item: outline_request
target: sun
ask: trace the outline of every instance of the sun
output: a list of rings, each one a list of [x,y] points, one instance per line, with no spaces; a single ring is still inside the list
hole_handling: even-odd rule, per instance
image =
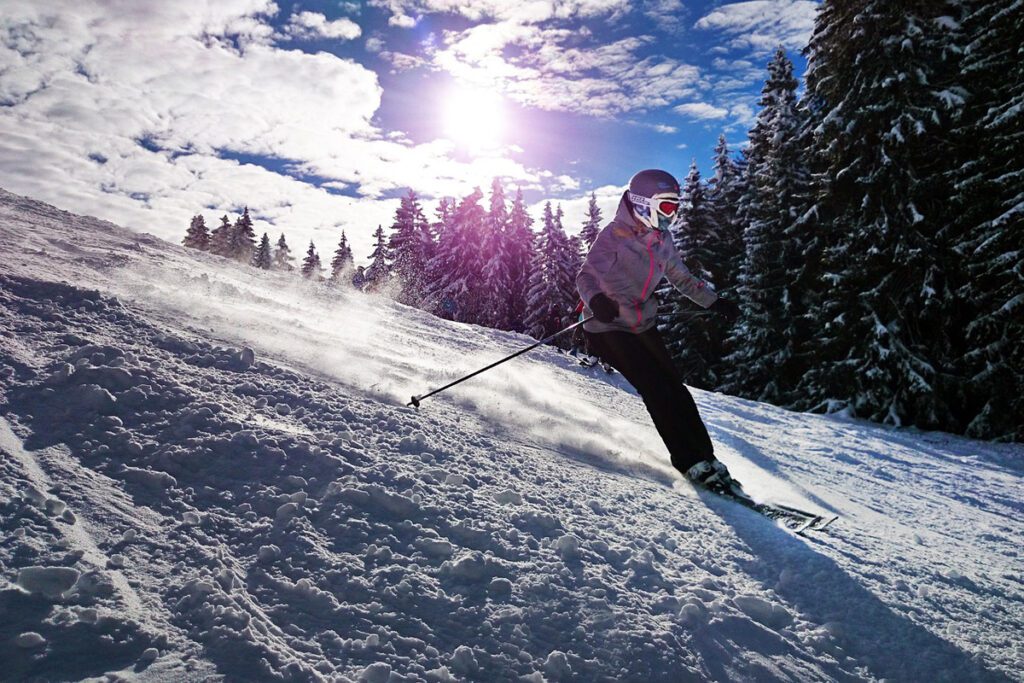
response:
[[[497,148],[503,143],[506,114],[503,101],[497,94],[480,89],[459,88],[450,92],[444,102],[444,127],[446,136],[454,143],[470,152],[486,152]]]

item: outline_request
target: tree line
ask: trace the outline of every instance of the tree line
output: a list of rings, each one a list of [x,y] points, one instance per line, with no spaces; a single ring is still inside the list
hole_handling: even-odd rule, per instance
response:
[[[241,262],[263,270],[295,271],[294,257],[283,233],[272,248],[268,233],[263,233],[261,239],[257,242],[248,208],[232,223],[227,215],[222,216],[219,225],[211,231],[207,226],[204,218],[200,213],[193,217],[182,242],[184,246]],[[328,280],[337,283],[353,272],[354,257],[344,230],[330,265],[331,270]],[[324,279],[324,269],[315,245],[312,241],[298,271],[304,277],[314,279]]]
[[[343,230],[327,275],[312,240],[298,271],[302,277],[386,292],[402,303],[424,309],[447,319],[525,333],[541,338],[566,326],[574,315],[578,298],[574,282],[585,253],[597,235],[603,217],[592,192],[587,217],[578,234],[567,236],[562,207],[545,203],[540,229],[536,232],[519,189],[510,205],[500,179],[493,179],[486,209],[482,204],[484,193],[478,188],[459,201],[443,197],[436,207],[434,220],[429,220],[415,191],[411,190],[402,198],[389,231],[378,225],[368,265],[355,267],[351,248]],[[203,215],[194,216],[182,244],[251,265],[259,269],[296,270],[284,233],[272,249],[266,232],[258,243],[247,208],[233,224],[226,215],[212,232],[207,229]]]

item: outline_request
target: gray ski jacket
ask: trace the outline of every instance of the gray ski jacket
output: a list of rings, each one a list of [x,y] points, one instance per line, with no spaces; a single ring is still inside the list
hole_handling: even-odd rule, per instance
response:
[[[644,332],[654,325],[658,306],[654,292],[664,276],[684,295],[705,308],[709,307],[718,297],[708,283],[694,276],[683,262],[669,235],[642,225],[633,216],[624,192],[614,219],[600,232],[588,254],[576,280],[577,288],[584,305],[584,316],[590,316],[589,301],[600,291],[619,304],[619,315],[608,324],[594,319],[584,325],[585,330],[595,333],[611,331]]]

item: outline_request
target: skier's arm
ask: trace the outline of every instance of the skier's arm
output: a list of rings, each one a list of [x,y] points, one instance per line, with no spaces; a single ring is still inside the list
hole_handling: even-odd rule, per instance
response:
[[[611,234],[609,230],[603,230],[593,244],[576,279],[577,289],[583,302],[588,304],[596,294],[604,292],[604,284],[616,261],[616,253]]]
[[[678,250],[673,247],[670,257],[666,265],[666,276],[676,289],[702,307],[709,308],[719,297],[707,282],[693,275],[683,262]]]

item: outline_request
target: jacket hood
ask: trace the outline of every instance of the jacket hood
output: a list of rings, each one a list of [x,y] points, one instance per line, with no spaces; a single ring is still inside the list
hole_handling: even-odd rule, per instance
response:
[[[628,198],[628,188],[623,194],[617,208],[614,220],[631,228],[639,234],[649,229],[636,220],[632,212]]]
[[[643,235],[652,231],[651,227],[637,220],[632,211],[630,202],[628,198],[628,188],[623,194],[621,198],[615,214],[614,222],[620,223],[628,227],[637,235]],[[668,235],[667,230],[663,234]]]

